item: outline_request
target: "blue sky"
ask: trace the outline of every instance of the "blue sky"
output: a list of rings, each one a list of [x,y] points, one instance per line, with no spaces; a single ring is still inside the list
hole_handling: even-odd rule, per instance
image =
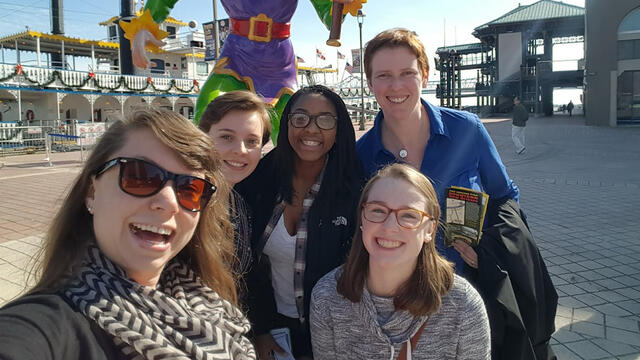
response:
[[[364,5],[365,18],[363,28],[363,43],[381,31],[393,27],[402,26],[416,31],[420,36],[429,54],[431,63],[437,47],[442,46],[445,40],[447,45],[459,44],[477,41],[471,34],[473,28],[496,18],[517,7],[519,3],[527,5],[536,1],[496,0],[487,1],[467,0],[450,0],[446,1],[426,0],[370,0]],[[319,61],[318,66],[336,65],[336,50],[324,44],[329,34],[317,17],[309,1],[299,0],[298,8],[292,20],[292,39],[297,54],[304,59],[308,65],[315,65],[315,48],[320,49],[328,57],[326,62]],[[68,36],[96,39],[106,38],[106,29],[96,24],[119,13],[120,1],[98,1],[64,0],[64,9],[65,31]],[[28,26],[32,29],[46,32],[50,31],[49,16],[49,0],[25,0],[21,2],[10,0],[0,0],[0,35],[6,35],[22,31]],[[196,20],[200,24],[213,18],[212,0],[182,0],[177,3],[171,15],[184,21]],[[359,38],[358,25],[355,18],[348,16],[342,27],[342,46],[339,50],[350,59],[350,49],[359,47]],[[569,4],[584,6],[584,0],[564,0]],[[218,17],[227,17],[218,0]],[[342,61],[339,67],[345,67]]]

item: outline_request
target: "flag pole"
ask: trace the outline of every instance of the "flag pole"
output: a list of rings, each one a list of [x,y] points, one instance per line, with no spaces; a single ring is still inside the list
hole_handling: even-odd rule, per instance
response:
[[[337,48],[336,50],[336,82],[338,82],[339,62],[339,52]]]

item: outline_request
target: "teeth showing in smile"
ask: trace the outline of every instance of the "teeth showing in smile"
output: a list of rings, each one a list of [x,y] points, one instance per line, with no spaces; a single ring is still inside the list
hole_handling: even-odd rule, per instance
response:
[[[382,247],[385,248],[396,248],[402,245],[403,244],[399,241],[388,240],[380,239],[376,239],[377,244]]]
[[[164,236],[166,236],[171,235],[172,231],[168,229],[164,228],[160,228],[152,225],[136,224],[131,224],[132,228],[135,230],[141,230],[150,232]]]
[[[393,103],[398,104],[404,102],[407,98],[408,100],[408,96],[403,96],[405,97],[387,97],[388,100]]]
[[[240,168],[245,166],[246,164],[244,163],[231,161],[229,160],[225,160],[225,163],[232,167],[235,167]]]
[[[307,146],[316,146],[320,145],[320,142],[318,141],[306,140],[302,140],[302,143]]]

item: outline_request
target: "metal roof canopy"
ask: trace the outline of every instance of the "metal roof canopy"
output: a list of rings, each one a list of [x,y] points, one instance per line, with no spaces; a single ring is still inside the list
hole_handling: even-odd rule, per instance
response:
[[[546,30],[553,30],[554,36],[575,36],[584,34],[584,21],[585,9],[581,7],[551,0],[541,0],[529,5],[522,5],[511,11],[489,22],[479,26],[474,29],[473,35],[481,39],[488,35],[526,30],[537,32],[542,32]]]
[[[436,53],[439,54],[449,53],[451,50],[455,51],[459,54],[466,54],[477,53],[488,50],[486,46],[481,43],[472,43],[470,44],[466,44],[450,46],[441,47],[437,48]]]
[[[90,40],[38,32],[33,30],[29,30],[24,32],[11,35],[0,38],[0,44],[6,49],[10,49],[15,50],[15,44],[17,40],[18,51],[26,51],[37,52],[37,47],[38,37],[40,40],[40,53],[61,53],[62,43],[64,41],[64,50],[66,55],[80,56],[85,57],[91,57],[92,53],[92,46],[96,58],[105,58],[112,59],[118,57],[119,44],[110,42]]]
[[[168,16],[163,22],[167,23],[180,26],[188,26],[189,24],[178,19]],[[108,26],[112,24],[116,23],[120,20],[121,16],[113,16],[107,20],[100,22],[99,25],[104,26]],[[139,17],[143,14],[143,9],[141,8],[136,12],[136,16]]]

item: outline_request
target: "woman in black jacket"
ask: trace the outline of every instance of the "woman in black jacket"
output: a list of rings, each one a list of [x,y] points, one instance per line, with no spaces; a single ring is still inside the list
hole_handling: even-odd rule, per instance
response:
[[[321,277],[344,262],[356,224],[356,207],[362,184],[362,172],[355,148],[355,132],[345,105],[339,96],[324,86],[316,85],[303,88],[294,94],[284,110],[277,146],[262,159],[255,172],[237,187],[255,215],[252,234],[252,246],[258,266],[254,268],[249,278],[249,317],[253,324],[259,358],[268,358],[271,352],[281,350],[268,332],[275,328],[289,327],[294,357],[311,356],[311,349],[308,319],[311,290]]]

